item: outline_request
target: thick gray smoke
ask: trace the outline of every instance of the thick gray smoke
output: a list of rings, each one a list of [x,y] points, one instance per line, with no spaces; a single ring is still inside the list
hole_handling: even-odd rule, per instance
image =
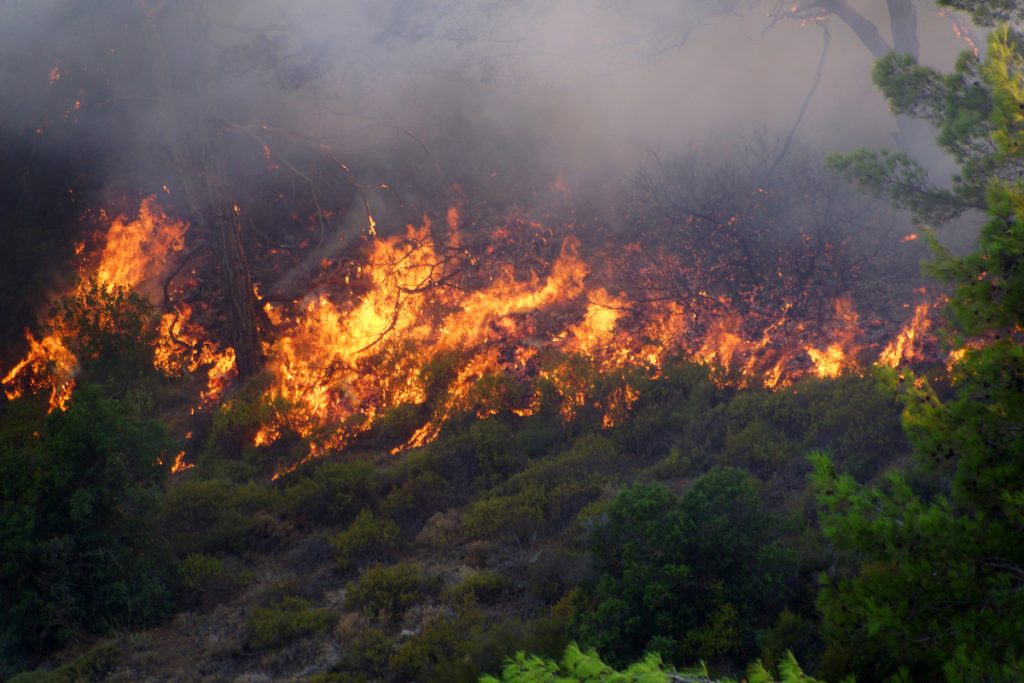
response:
[[[6,100],[0,125],[7,135],[37,129],[42,146],[55,111],[75,117],[74,106],[111,109],[133,102],[130,120],[95,117],[78,134],[96,144],[133,135],[140,150],[163,133],[153,93],[159,79],[140,56],[159,48],[184,97],[204,98],[202,112],[245,124],[268,123],[346,151],[357,150],[386,161],[389,146],[424,147],[441,160],[466,159],[487,166],[489,156],[536,156],[535,161],[583,174],[599,169],[627,173],[649,149],[662,153],[730,144],[756,126],[783,136],[792,128],[815,80],[827,30],[829,39],[819,82],[798,130],[802,141],[826,149],[892,145],[897,124],[869,79],[873,57],[863,39],[838,17],[815,11],[815,3],[797,2],[792,7],[744,0],[561,0],[351,0],[227,0],[199,3],[197,12],[183,10],[192,0],[45,1],[3,2],[0,13],[3,60],[0,81]],[[946,69],[965,44],[929,2],[916,2],[921,61]],[[873,0],[816,4],[850,7],[875,26],[881,39],[892,45],[887,4]],[[48,81],[52,73],[81,87],[70,89]],[[141,25],[148,20],[157,30],[160,45]]]

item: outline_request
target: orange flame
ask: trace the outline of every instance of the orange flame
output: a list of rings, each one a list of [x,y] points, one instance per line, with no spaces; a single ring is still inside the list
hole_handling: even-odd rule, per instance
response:
[[[184,248],[188,223],[169,217],[157,204],[154,195],[143,199],[136,218],[121,216],[111,221],[106,231],[104,245],[99,254],[92,269],[82,269],[79,287],[85,287],[91,276],[109,292],[118,287],[140,288],[153,283],[167,270],[176,254]],[[201,367],[209,367],[207,386],[201,397],[204,404],[210,403],[220,394],[234,370],[233,350],[222,351],[204,338],[204,332],[190,320],[191,308],[183,304],[177,311],[163,315],[160,326],[160,335],[154,358],[156,368],[168,374],[197,371]],[[68,349],[69,342],[55,329],[38,341],[28,332],[29,351],[24,359],[8,370],[0,381],[8,398],[15,398],[27,390],[36,391],[48,386],[51,410],[64,407],[72,392],[79,359]],[[75,254],[82,254],[86,248],[83,242],[75,245]],[[151,285],[151,293],[160,294],[160,288]]]
[[[884,349],[879,356],[878,363],[891,367],[897,367],[905,361],[913,361],[920,351],[919,346],[931,326],[930,312],[932,304],[925,302],[917,305],[912,319]]]

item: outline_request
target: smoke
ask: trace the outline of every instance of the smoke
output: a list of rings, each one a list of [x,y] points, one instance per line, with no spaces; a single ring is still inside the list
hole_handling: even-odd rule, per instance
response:
[[[767,14],[779,10],[774,1],[474,0],[224,0],[214,3],[191,0],[9,0],[0,4],[0,131],[5,175],[12,179],[0,197],[6,213],[0,305],[12,311],[4,337],[18,334],[71,259],[75,218],[89,208],[127,206],[154,192],[181,213],[180,174],[191,174],[209,185],[230,184],[230,195],[255,199],[287,194],[294,214],[311,213],[309,188],[341,187],[352,195],[338,221],[349,238],[365,227],[367,206],[387,229],[396,230],[414,209],[458,183],[516,187],[524,204],[558,178],[599,206],[652,155],[665,159],[695,150],[716,160],[734,154],[755,129],[783,138],[793,130],[805,99],[812,94],[796,136],[811,149],[832,150],[893,145],[897,124],[869,79],[873,56],[858,36],[835,17],[807,24],[789,16],[774,22]],[[919,2],[917,14],[922,62],[946,69],[964,45],[928,2]],[[302,243],[285,229],[289,215],[256,215],[259,229],[279,244]],[[882,3],[847,0],[890,41],[887,9]],[[930,145],[904,141],[942,177],[948,175],[948,161]],[[301,170],[272,186],[258,173],[268,164]],[[357,199],[354,187],[389,182],[397,192],[366,191]],[[827,27],[829,38],[819,86],[814,85]],[[190,161],[175,160],[174,145],[190,147]],[[333,251],[310,250],[310,264],[339,251]]]
[[[152,60],[164,60],[179,82],[181,98],[201,98],[199,111],[244,123],[272,123],[343,149],[387,160],[387,148],[421,146],[449,162],[502,163],[481,157],[521,156],[581,173],[601,168],[627,172],[647,150],[680,151],[695,145],[726,145],[755,126],[783,133],[793,125],[812,82],[823,44],[822,24],[768,20],[772,2],[554,1],[367,0],[341,3],[319,0],[200,3],[198,11],[184,9],[193,3],[120,0],[101,2],[8,2],[0,9],[5,57],[0,79],[7,98],[2,126],[6,136],[52,126],[81,100],[79,142],[123,145],[126,136],[142,149],[160,135]],[[827,21],[831,37],[822,78],[798,133],[810,145],[830,149],[891,145],[896,123],[869,79],[873,57],[854,33],[834,17]],[[945,68],[964,46],[926,2],[917,12],[923,61]],[[888,16],[882,3],[853,3],[888,39]],[[159,46],[141,25],[149,19],[158,30]],[[102,115],[85,115],[88,108],[104,108]],[[59,81],[47,80],[55,68]]]

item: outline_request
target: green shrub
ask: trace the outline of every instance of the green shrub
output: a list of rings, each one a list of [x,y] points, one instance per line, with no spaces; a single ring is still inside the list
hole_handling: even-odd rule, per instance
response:
[[[403,468],[397,481],[394,486],[381,501],[379,509],[382,514],[405,524],[427,519],[435,513],[452,507],[459,499],[458,491],[449,480],[429,468]]]
[[[521,542],[525,542],[537,535],[543,527],[546,492],[539,486],[531,485],[516,494],[481,499],[470,504],[464,514],[464,525],[470,535],[477,538],[487,538],[502,534],[510,534]]]
[[[458,666],[462,646],[467,633],[471,631],[471,625],[460,620],[437,618],[427,623],[420,631],[401,644],[391,659],[390,664],[393,673],[401,680],[423,681],[425,683],[452,683],[457,679],[453,672]]]
[[[752,658],[758,631],[770,628],[792,594],[798,567],[795,553],[781,546],[781,522],[765,512],[750,474],[725,467],[706,474],[680,499],[660,484],[636,485],[622,491],[607,509],[603,522],[589,535],[588,546],[596,571],[593,578],[583,583],[577,599],[577,628],[583,640],[602,651],[613,663],[621,664],[648,651],[657,651],[673,662],[703,658],[726,662]]]
[[[553,605],[566,595],[583,577],[583,555],[555,546],[541,550],[527,568],[529,592],[546,604]]]
[[[362,626],[353,632],[349,638],[343,640],[342,667],[350,672],[357,672],[367,678],[375,680],[383,679],[389,673],[390,661],[394,648],[394,642],[383,629],[367,626]]]
[[[559,532],[574,519],[577,513],[602,494],[605,485],[603,478],[597,476],[547,477],[552,483],[545,484],[537,483],[528,471],[518,475],[506,488],[515,492],[504,495],[496,495],[475,501],[466,508],[463,519],[466,531],[472,536],[479,539],[492,538],[502,535],[508,535],[520,545],[532,544],[538,537]]]
[[[483,570],[469,575],[460,582],[445,591],[447,601],[457,606],[462,604],[467,598],[482,604],[494,604],[510,596],[514,590],[512,582],[504,575],[499,572],[491,570]]]
[[[377,565],[364,570],[357,580],[348,584],[346,598],[346,608],[360,610],[383,621],[390,623],[396,622],[408,608],[436,594],[439,587],[439,581],[425,571],[423,567],[415,563],[401,563],[389,566]]]
[[[330,629],[336,619],[336,615],[328,609],[312,608],[307,600],[299,597],[291,596],[283,598],[280,602],[265,608],[254,608],[248,618],[247,623],[250,645],[257,649],[270,649],[300,638],[324,633]]]
[[[282,508],[288,516],[305,518],[308,522],[330,523],[343,523],[354,518],[357,513],[375,501],[378,496],[381,483],[377,472],[372,462],[350,461],[317,463],[311,467],[303,468],[285,480]]]
[[[168,537],[177,551],[182,554],[200,553],[211,554],[228,552],[237,554],[245,549],[257,531],[258,524],[251,515],[240,512],[231,502],[240,487],[224,479],[200,480],[189,479],[173,483],[168,489],[164,502],[163,518]]]
[[[221,576],[223,572],[223,563],[217,557],[201,554],[190,554],[182,562],[178,569],[182,584],[187,590],[201,592],[213,581]]]
[[[349,526],[346,530],[335,535],[330,541],[338,566],[344,570],[356,564],[387,559],[397,547],[399,528],[393,520],[377,518],[369,509],[364,509]]]
[[[116,647],[112,645],[102,645],[80,656],[71,662],[53,670],[46,671],[40,670],[21,673],[8,679],[8,683],[91,683],[105,680],[116,664],[119,653]]]
[[[223,561],[215,557],[198,553],[194,553],[187,556],[178,567],[178,574],[188,602],[206,609],[229,598],[247,583],[250,577],[250,572],[240,570],[228,571]]]
[[[155,526],[168,466],[160,464],[169,444],[161,424],[142,418],[129,403],[111,399],[96,385],[79,387],[66,409],[44,416],[46,408],[25,402],[26,414],[20,414],[16,405],[0,418],[0,585],[0,676],[66,641],[76,630],[102,632],[115,625],[126,627],[144,626],[163,617],[170,606],[167,548]]]

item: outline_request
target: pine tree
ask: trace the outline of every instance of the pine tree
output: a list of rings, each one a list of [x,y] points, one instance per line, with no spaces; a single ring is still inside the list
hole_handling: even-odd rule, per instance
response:
[[[983,206],[989,215],[974,252],[958,258],[933,242],[938,256],[928,270],[955,287],[949,306],[954,338],[969,339],[952,371],[954,396],[942,401],[926,381],[903,369],[891,375],[907,397],[903,424],[915,447],[916,461],[937,484],[930,491],[911,484],[906,475],[893,471],[880,486],[865,486],[836,472],[825,455],[813,454],[812,483],[818,495],[823,530],[851,566],[823,577],[819,600],[832,666],[840,669],[844,655],[855,669],[872,679],[912,674],[915,680],[1024,680],[1024,474],[1024,312],[1024,214],[1024,51],[1020,36],[1003,25],[990,34],[986,59],[962,56],[953,75],[944,77],[897,56],[881,61],[875,75],[896,111],[930,118],[938,129],[940,143],[953,153],[962,166],[951,191],[906,192],[907,182],[923,179],[921,169],[904,157],[861,152],[833,160],[835,166],[869,189],[890,193],[919,214],[936,218],[955,214],[954,206]]]

